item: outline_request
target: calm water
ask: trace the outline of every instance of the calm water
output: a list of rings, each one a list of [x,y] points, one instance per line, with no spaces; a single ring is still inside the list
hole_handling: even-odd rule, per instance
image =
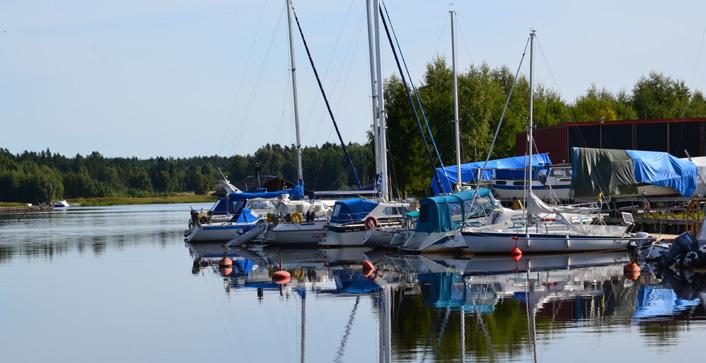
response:
[[[623,253],[527,256],[517,263],[508,257],[405,256],[361,249],[308,249],[286,250],[256,248],[225,251],[215,245],[185,246],[182,235],[188,218],[188,204],[119,207],[83,208],[30,216],[20,221],[15,217],[0,217],[0,352],[3,362],[60,362],[217,361],[315,362],[346,361],[505,361],[584,362],[628,360],[638,362],[684,361],[701,359],[706,331],[702,275],[651,275],[645,272],[636,284],[622,276],[622,266],[628,259]],[[361,276],[361,259],[373,260],[382,275],[373,280]],[[272,283],[269,275],[280,267],[292,272],[292,282],[283,286]],[[226,253],[236,261],[232,272],[220,270],[212,263]]]

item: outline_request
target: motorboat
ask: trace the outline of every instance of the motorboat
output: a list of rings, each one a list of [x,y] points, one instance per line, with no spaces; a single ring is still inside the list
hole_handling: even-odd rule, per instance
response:
[[[337,201],[334,206],[333,212],[329,221],[326,227],[326,235],[320,244],[327,246],[360,246],[364,245],[368,230],[378,227],[387,227],[401,224],[405,219],[405,215],[408,211],[409,204],[401,202],[384,202],[361,198],[356,198],[347,200]]]
[[[53,207],[57,209],[62,209],[70,207],[70,204],[65,200],[60,200],[54,203],[53,202]]]
[[[269,228],[264,238],[266,243],[284,245],[317,244],[322,241],[326,233],[326,225],[332,213],[331,205],[335,202],[317,200],[313,201],[298,200],[300,201],[282,200],[278,202],[273,214],[268,217]]]

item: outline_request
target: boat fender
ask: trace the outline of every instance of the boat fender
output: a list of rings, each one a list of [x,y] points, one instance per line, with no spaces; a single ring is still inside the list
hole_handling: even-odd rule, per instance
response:
[[[376,269],[372,262],[366,259],[362,263],[363,273],[366,278],[369,278],[375,274],[376,270]]]
[[[365,228],[369,230],[369,229],[373,229],[378,226],[378,222],[376,218],[372,216],[369,217],[365,219]]]
[[[230,267],[233,265],[233,261],[229,257],[225,256],[218,262],[220,268]]]
[[[303,218],[302,214],[297,212],[298,213],[294,213],[291,218],[293,223],[301,223],[303,222]]]
[[[280,285],[289,283],[291,280],[291,275],[288,271],[282,270],[273,273],[271,277],[273,282]]]
[[[519,247],[515,246],[511,251],[511,256],[513,256],[513,258],[518,257],[522,258],[521,257],[523,254],[522,250]]]

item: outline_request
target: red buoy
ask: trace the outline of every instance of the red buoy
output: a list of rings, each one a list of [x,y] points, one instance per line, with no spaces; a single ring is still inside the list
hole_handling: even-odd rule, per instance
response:
[[[220,268],[230,267],[233,265],[233,261],[229,257],[225,256],[218,262]]]
[[[369,277],[373,275],[375,273],[376,269],[372,262],[366,259],[362,263],[363,273],[365,277]]]
[[[271,277],[273,282],[277,284],[285,284],[289,283],[291,279],[291,275],[288,271],[282,270],[273,273]]]
[[[637,263],[632,262],[625,265],[624,266],[624,277],[633,281],[636,281],[639,277],[641,273],[641,269]]]
[[[517,261],[521,260],[522,256],[522,254],[518,254],[516,255],[512,255],[512,259],[517,262]]]
[[[515,246],[511,251],[511,254],[513,257],[517,256],[521,257],[523,253],[519,247]]]
[[[233,269],[230,267],[224,267],[226,268],[221,268],[220,271],[222,275],[222,276],[226,277],[231,275],[233,273]]]

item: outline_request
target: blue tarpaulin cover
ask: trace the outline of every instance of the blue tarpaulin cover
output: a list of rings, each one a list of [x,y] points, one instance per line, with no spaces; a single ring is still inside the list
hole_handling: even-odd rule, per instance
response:
[[[469,184],[475,182],[479,170],[485,165],[485,169],[480,171],[480,176],[481,180],[488,181],[495,177],[495,169],[521,169],[525,167],[527,162],[527,156],[518,156],[503,159],[489,160],[486,165],[484,160],[470,163],[462,164],[461,169],[462,183]],[[432,178],[431,187],[434,195],[438,195],[444,193],[449,193],[453,191],[453,186],[457,180],[456,165],[441,168],[437,168],[435,174]],[[533,154],[532,159],[532,166],[547,166],[552,164],[547,152],[540,154]],[[440,183],[443,190],[438,188]],[[444,173],[445,169],[446,175]]]
[[[239,223],[249,223],[254,222],[260,219],[260,217],[255,215],[250,209],[244,208],[232,218],[231,221]]]
[[[664,152],[626,150],[628,154],[633,160],[635,178],[638,183],[643,183],[672,188],[677,191],[683,196],[690,197],[696,189],[698,174],[698,169],[694,163],[688,160],[682,160]]]
[[[700,299],[680,299],[672,289],[656,286],[647,285],[645,286],[640,286],[636,300],[637,305],[632,317],[635,319],[653,318],[676,315],[685,310],[700,305]]]
[[[288,194],[290,199],[295,200],[301,200],[304,196],[304,188],[302,184],[296,184],[291,188],[273,192],[234,192],[229,194],[229,198],[232,200],[244,200],[258,198],[276,198],[284,194]]]
[[[361,198],[355,198],[341,201],[336,201],[333,214],[330,220],[331,223],[337,223],[341,224],[362,221],[378,204],[378,202]]]
[[[475,203],[473,201],[476,191],[467,191],[446,195],[424,198],[420,200],[420,212],[415,231],[428,233],[453,231],[461,227],[464,219],[476,217],[484,213],[488,213],[500,205],[492,196],[489,189],[485,188],[480,188]]]
[[[381,290],[381,287],[373,280],[365,277],[360,271],[346,270],[333,270],[332,272],[336,287],[336,293],[355,294],[367,294]]]

